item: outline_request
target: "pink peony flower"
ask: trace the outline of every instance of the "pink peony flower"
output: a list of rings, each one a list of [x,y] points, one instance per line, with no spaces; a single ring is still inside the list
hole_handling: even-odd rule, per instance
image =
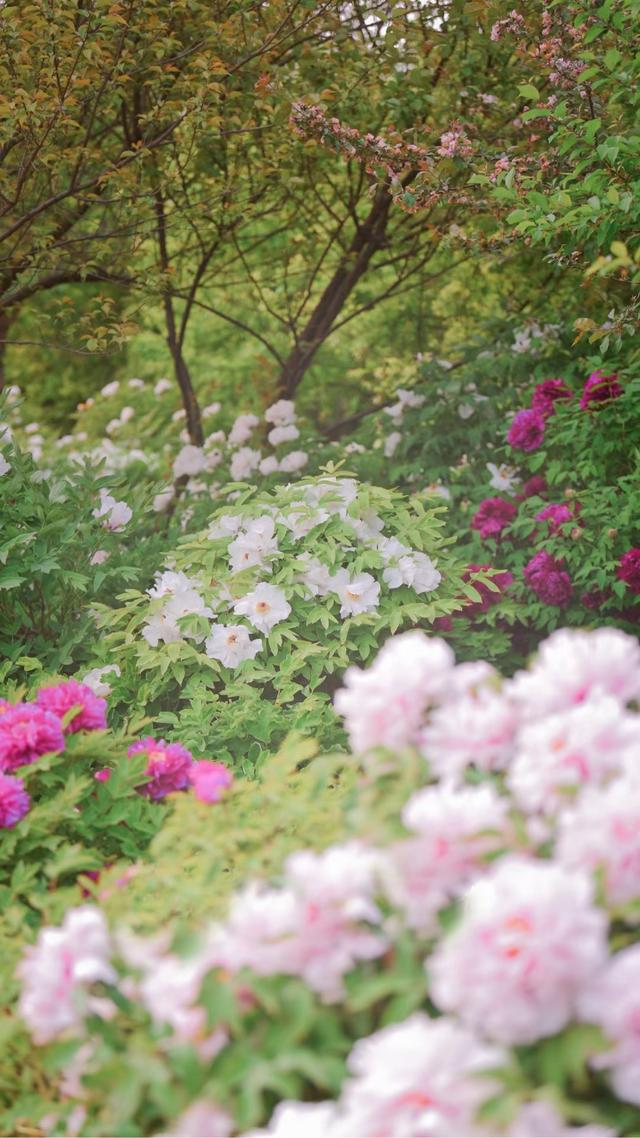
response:
[[[529,1044],[560,1031],[573,1016],[578,998],[607,959],[606,916],[593,905],[591,883],[585,875],[569,872],[554,864],[512,855],[500,861],[491,872],[471,885],[464,896],[461,922],[427,962],[432,998],[443,1011],[455,1013],[465,1025],[489,1038],[508,1045]]]
[[[618,567],[616,571],[616,576],[625,583],[634,594],[640,594],[640,548],[634,547],[625,552],[620,559]]]
[[[555,402],[559,400],[571,398],[572,393],[562,379],[555,378],[542,381],[536,385],[531,402],[532,410],[538,411],[546,418],[552,415],[555,411]]]
[[[94,780],[103,783],[109,781],[112,775],[111,769],[107,768],[102,768],[94,773]]]
[[[504,528],[517,516],[517,507],[511,502],[499,497],[484,499],[472,519],[471,524],[472,528],[478,531],[483,540],[494,537],[498,538]]]
[[[518,500],[524,500],[530,497],[537,496],[543,496],[547,491],[547,483],[543,476],[536,474],[526,481],[522,487],[521,493],[517,496]]]
[[[602,873],[605,896],[610,905],[617,906],[640,899],[640,802],[637,776],[616,778],[606,789],[594,787],[584,791],[575,806],[562,814],[559,821],[559,831],[555,857],[568,868]],[[637,767],[637,745],[628,756]]]
[[[203,802],[210,803],[218,802],[225,792],[233,783],[233,774],[224,764],[207,760],[202,760],[192,763],[189,772],[189,779],[196,797]]]
[[[470,766],[486,771],[503,769],[512,754],[515,736],[520,717],[517,708],[503,695],[488,687],[477,690],[457,700],[445,703],[434,711],[420,735],[419,746],[431,769],[440,778],[459,782]]]
[[[208,1027],[206,1010],[199,999],[203,981],[210,968],[209,959],[202,953],[186,960],[170,953],[163,956],[153,956],[142,965],[145,973],[140,984],[140,994],[143,1003],[156,1024],[171,1027],[174,1042],[191,1043],[204,1061],[211,1061],[228,1042],[228,1036],[224,1028],[218,1027],[212,1030]]]
[[[559,607],[565,607],[569,602],[573,594],[573,588],[570,576],[563,566],[563,562],[555,558],[545,550],[541,550],[530,559],[523,571],[524,580],[529,587],[543,603]]]
[[[509,801],[499,797],[491,786],[455,789],[450,786],[427,787],[413,795],[405,805],[402,815],[405,826],[415,835],[408,839],[397,842],[388,849],[389,860],[382,872],[386,875],[386,889],[393,903],[404,911],[407,924],[425,933],[432,933],[438,930],[437,913],[443,908],[486,868],[488,856],[504,845]]]
[[[193,759],[191,753],[179,743],[168,743],[164,740],[156,740],[151,737],[146,737],[129,747],[127,754],[130,758],[137,754],[146,753],[148,760],[144,773],[151,780],[138,788],[139,793],[157,801],[172,793],[187,789],[190,782],[190,776]]]
[[[0,771],[0,829],[8,829],[14,827],[28,812],[30,805],[30,798],[20,779],[5,774]]]
[[[612,1049],[597,1056],[590,1061],[593,1067],[607,1071],[614,1090],[619,1097],[640,1107],[640,945],[635,945],[614,955],[602,971],[582,994],[579,1005],[580,1016],[588,1022],[597,1024],[613,1045]]]
[[[335,1001],[343,995],[342,977],[361,960],[375,959],[387,949],[387,941],[378,930],[369,927],[380,923],[381,915],[373,900],[376,889],[379,856],[355,841],[341,846],[334,846],[319,854],[305,850],[290,856],[285,864],[285,885],[282,889],[265,888],[252,884],[235,896],[228,921],[214,932],[209,958],[214,963],[233,971],[246,966],[261,976],[279,973],[299,976],[326,1001]]]
[[[71,708],[78,705],[79,709],[64,729],[65,734],[71,734],[83,730],[103,730],[107,727],[106,716],[107,704],[105,700],[95,695],[94,691],[87,685],[72,679],[42,689],[37,693],[36,702],[38,706],[62,719]]]
[[[338,1110],[336,1136],[405,1136],[436,1135],[446,1138],[463,1135],[467,1138],[487,1132],[475,1122],[479,1106],[499,1090],[499,1082],[489,1071],[505,1064],[503,1051],[481,1040],[448,1018],[431,1019],[418,1011],[403,1022],[386,1027],[369,1037],[357,1041],[347,1061],[350,1077],[343,1088]]]
[[[4,711],[0,716],[0,770],[11,772],[23,765],[33,763],[42,755],[64,750],[65,742],[61,724],[57,716],[32,703],[23,703]]]
[[[607,589],[591,589],[581,594],[580,599],[581,604],[589,610],[594,611],[600,610],[610,598],[611,594]]]
[[[593,410],[603,403],[619,397],[623,394],[623,389],[617,379],[616,373],[606,377],[603,372],[597,370],[592,373],[585,382],[580,402],[580,409],[585,410]]]
[[[45,927],[40,930],[36,943],[26,949],[18,971],[22,984],[19,1008],[36,1044],[46,1044],[71,1029],[79,1029],[85,1016],[90,1013],[107,1016],[112,1006],[109,1000],[91,995],[90,986],[97,982],[113,982],[116,977],[110,963],[110,943],[104,915],[95,907],[87,905],[67,911],[61,928]]]
[[[521,730],[515,756],[508,771],[507,782],[518,806],[528,813],[554,814],[569,804],[586,785],[603,786],[622,771],[626,763],[634,753],[640,753],[640,717],[624,711],[612,696],[592,697],[584,704],[559,712],[527,725]]]
[[[537,657],[527,672],[518,673],[508,686],[511,696],[516,699],[524,718],[533,719],[583,703],[603,695],[612,695],[621,705],[640,698],[640,645],[635,638],[616,629],[602,628],[590,632],[564,628],[555,632],[540,646]]]
[[[527,409],[517,412],[513,419],[507,435],[507,441],[509,445],[516,449],[522,450],[528,453],[537,450],[543,442],[545,429],[545,419],[541,412],[533,409]]]
[[[369,669],[348,668],[344,676],[344,686],[335,694],[334,703],[337,713],[343,717],[352,748],[360,754],[378,746],[396,750],[415,744],[426,707],[437,700],[445,690],[454,664],[453,652],[441,639],[428,637],[420,631],[412,631],[388,640]]]
[[[550,532],[556,533],[561,529],[564,524],[573,520],[575,515],[574,509],[570,506],[564,503],[559,504],[551,503],[547,505],[535,515],[536,520],[548,522]]]

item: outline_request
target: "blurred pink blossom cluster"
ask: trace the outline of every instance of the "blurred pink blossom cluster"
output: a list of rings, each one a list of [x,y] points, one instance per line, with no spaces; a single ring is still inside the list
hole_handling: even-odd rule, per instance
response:
[[[128,997],[141,1003],[169,1046],[191,1043],[204,1063],[215,1063],[234,1042],[225,1022],[211,1024],[199,999],[208,972],[242,994],[241,1005],[255,1012],[251,975],[296,977],[343,1017],[350,1010],[348,975],[359,969],[382,974],[399,938],[412,936],[424,961],[423,1009],[354,1042],[338,1099],[319,1103],[281,1101],[263,1134],[284,1136],[300,1133],[336,1138],[358,1135],[464,1136],[614,1135],[604,1125],[573,1129],[552,1100],[519,1096],[509,1120],[497,1120],[490,1131],[477,1112],[503,1090],[502,1073],[514,1061],[509,1048],[535,1045],[576,1024],[596,1025],[603,1033],[588,1060],[620,1100],[640,1106],[640,947],[634,942],[640,882],[640,643],[618,630],[603,628],[593,632],[561,629],[546,640],[528,669],[505,680],[485,661],[457,664],[446,643],[416,631],[391,638],[368,669],[349,668],[335,702],[369,783],[378,776],[374,753],[384,754],[387,775],[410,748],[425,756],[425,784],[406,800],[400,818],[403,834],[381,847],[354,838],[320,853],[304,849],[287,858],[278,885],[249,884],[234,896],[228,917],[206,932],[194,954],[185,958],[170,950],[171,933],[140,941],[126,933],[109,938],[100,911],[87,907],[69,912],[61,929],[44,929],[20,965],[23,1015],[37,1043],[85,1034],[84,1017],[116,1014],[103,985],[129,969],[121,983]],[[235,1133],[230,1104],[196,1098],[175,1124],[174,1134]],[[454,905],[457,921],[441,921]]]

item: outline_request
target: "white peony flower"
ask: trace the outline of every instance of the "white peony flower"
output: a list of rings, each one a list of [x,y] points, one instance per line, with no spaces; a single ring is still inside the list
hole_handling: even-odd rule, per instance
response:
[[[160,396],[171,389],[173,385],[170,380],[166,378],[162,378],[158,380],[153,389],[155,395]]]
[[[289,400],[281,399],[269,407],[266,411],[264,416],[266,421],[273,424],[278,427],[285,427],[293,423],[296,417],[294,403]]]
[[[117,394],[120,388],[120,384],[117,380],[111,382],[107,384],[101,389],[101,393],[105,398],[109,398]]]
[[[291,607],[282,591],[275,586],[260,582],[255,589],[237,602],[234,606],[234,613],[245,616],[255,628],[266,634],[277,624],[286,619],[291,611]]]
[[[205,652],[211,659],[215,659],[227,667],[234,668],[246,660],[253,659],[262,648],[262,639],[250,639],[250,633],[246,627],[239,625],[225,626],[221,624],[214,624],[211,628],[211,634],[205,643]]]
[[[274,456],[268,456],[261,460],[259,467],[259,471],[263,476],[267,476],[278,471],[279,469],[279,464],[277,458]]]
[[[236,418],[229,434],[228,439],[229,445],[233,447],[238,447],[244,445],[250,438],[253,430],[259,423],[259,418],[251,413],[246,414],[242,414]]]
[[[498,467],[495,463],[486,463],[486,467],[490,472],[492,476],[489,485],[493,488],[501,492],[513,493],[514,489],[519,481],[516,473],[514,469],[504,464]]]
[[[340,613],[342,617],[353,616],[363,613],[376,611],[378,606],[380,594],[380,586],[371,574],[364,572],[351,578],[347,570],[341,569],[333,579],[333,590],[340,600],[341,606]]]
[[[11,469],[11,464],[6,460],[4,456],[0,452],[0,476],[7,474]]]
[[[205,468],[207,462],[203,449],[194,445],[188,444],[179,451],[173,463],[173,473],[175,478],[196,475],[202,472]]]
[[[292,441],[298,438],[300,433],[297,427],[293,424],[275,427],[268,433],[268,442],[275,447],[285,442]]]
[[[91,688],[97,696],[104,697],[108,696],[112,690],[111,685],[104,680],[105,675],[114,675],[118,677],[122,674],[118,664],[113,664],[90,670],[80,681]]]
[[[237,481],[242,481],[252,474],[257,468],[262,457],[260,451],[247,447],[242,447],[233,454],[230,465],[230,471],[232,480]]]
[[[233,541],[229,544],[230,569],[235,573],[252,566],[266,567],[270,572],[272,555],[278,554],[278,547],[274,521],[269,515],[264,515],[249,522]]]
[[[280,471],[287,473],[293,473],[303,468],[308,463],[308,454],[303,451],[292,451],[280,460]]]
[[[384,443],[384,451],[385,457],[392,457],[402,439],[402,434],[398,431],[394,431],[387,436]]]

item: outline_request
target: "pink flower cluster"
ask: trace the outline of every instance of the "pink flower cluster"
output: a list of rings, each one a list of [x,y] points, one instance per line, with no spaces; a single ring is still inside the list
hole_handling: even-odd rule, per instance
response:
[[[573,587],[570,576],[564,567],[564,563],[553,556],[545,550],[539,550],[530,560],[525,567],[523,573],[525,582],[543,603],[554,606],[563,607],[569,603],[573,594]]]
[[[640,643],[616,629],[560,630],[549,637],[528,669],[505,681],[486,662],[456,664],[447,645],[416,631],[391,639],[368,670],[350,669],[336,701],[353,744],[364,752],[379,749],[400,768],[411,746],[424,754],[426,785],[412,794],[401,811],[402,835],[379,849],[356,839],[318,853],[305,849],[287,858],[278,887],[251,883],[233,898],[229,916],[207,934],[197,955],[186,960],[167,952],[169,933],[138,945],[118,941],[125,964],[143,978],[126,977],[127,996],[141,1001],[157,1027],[165,1025],[174,1041],[191,1043],[204,1063],[233,1045],[234,1032],[210,1025],[199,992],[208,972],[246,993],[247,1008],[255,1006],[249,973],[298,977],[327,1004],[341,1001],[340,1024],[356,1022],[348,974],[361,969],[386,994],[384,968],[411,944],[424,957],[424,1010],[356,1041],[347,1060],[347,1077],[335,1102],[278,1104],[266,1134],[285,1137],[300,1133],[332,1138],[360,1135],[517,1136],[552,1134],[614,1135],[599,1125],[573,1130],[543,1098],[515,1104],[511,1120],[495,1117],[495,1129],[478,1115],[487,1100],[506,1094],[502,1073],[515,1062],[509,1048],[532,1047],[577,1023],[597,1024],[604,1037],[587,1060],[622,1101],[640,1106],[640,950],[636,917],[640,887]],[[23,989],[21,1011],[38,1043],[83,1032],[84,1016],[112,1014],[95,983],[115,981],[104,926],[86,909],[69,914],[61,930],[44,930],[20,967]],[[192,1132],[218,1124],[216,1102],[194,1101]],[[70,928],[84,912],[88,935]],[[227,1114],[220,1116],[221,1134],[235,1129]],[[172,1132],[187,1134],[186,1112]],[[377,772],[366,766],[367,785]]]
[[[515,504],[501,497],[494,497],[483,500],[472,519],[471,524],[473,529],[477,530],[482,540],[489,538],[499,539],[503,529],[517,516],[517,508]]]
[[[65,749],[65,735],[76,731],[106,728],[106,702],[95,696],[91,688],[74,680],[70,680],[38,690],[35,703],[22,703],[12,704],[4,700],[0,702],[0,829],[14,827],[28,811],[30,803],[29,797],[20,779],[6,776],[24,766],[31,765],[44,755],[58,753]],[[65,726],[63,722],[65,716],[75,708],[76,712]]]
[[[179,743],[170,743],[150,737],[145,737],[130,746],[127,753],[130,758],[142,753],[148,757],[144,773],[148,780],[138,788],[140,794],[157,801],[169,795],[192,787],[196,798],[207,803],[217,803],[233,781],[233,775],[224,764],[207,760],[194,761],[192,753]]]

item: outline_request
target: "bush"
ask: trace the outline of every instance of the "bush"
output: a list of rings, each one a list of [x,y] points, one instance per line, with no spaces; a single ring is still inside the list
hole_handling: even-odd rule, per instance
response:
[[[350,659],[367,660],[375,650],[381,634],[411,625],[430,623],[460,605],[456,597],[464,588],[454,561],[445,554],[438,510],[395,493],[357,484],[354,479],[329,475],[262,492],[230,483],[227,509],[213,512],[207,530],[182,539],[146,594],[131,590],[122,595],[122,609],[102,608],[100,621],[105,633],[99,644],[100,663],[118,661],[123,674],[113,683],[113,701],[123,714],[131,704],[196,751],[213,754],[250,774],[293,727],[302,734],[318,736],[326,746],[338,739],[328,696]]]
[[[271,884],[250,881],[232,898],[228,916],[198,933],[198,913],[141,941],[122,926],[111,933],[101,909],[91,905],[69,911],[61,928],[42,933],[23,959],[21,1009],[36,1042],[47,1047],[49,1070],[61,1072],[64,1097],[52,1132],[225,1135],[267,1125],[267,1133],[285,1134],[287,1126],[329,1134],[424,1133],[426,1109],[435,1133],[540,1135],[590,1124],[592,1134],[632,1135],[640,1123],[637,1072],[638,880],[637,760],[640,718],[631,705],[640,698],[640,646],[616,629],[589,633],[562,629],[549,639],[528,671],[504,682],[484,662],[456,666],[447,645],[414,632],[390,641],[368,671],[350,670],[338,700],[351,739],[363,748],[358,787],[342,798],[339,842],[318,853],[305,848],[287,856]],[[221,847],[198,852],[216,880]],[[74,963],[63,984],[58,968],[66,953]],[[139,926],[140,895],[131,898],[130,920]],[[159,876],[176,849],[159,849]],[[118,901],[120,918],[126,913],[126,889]],[[232,794],[219,809],[234,811]],[[282,800],[271,798],[274,817]],[[268,802],[265,785],[256,801]]]

